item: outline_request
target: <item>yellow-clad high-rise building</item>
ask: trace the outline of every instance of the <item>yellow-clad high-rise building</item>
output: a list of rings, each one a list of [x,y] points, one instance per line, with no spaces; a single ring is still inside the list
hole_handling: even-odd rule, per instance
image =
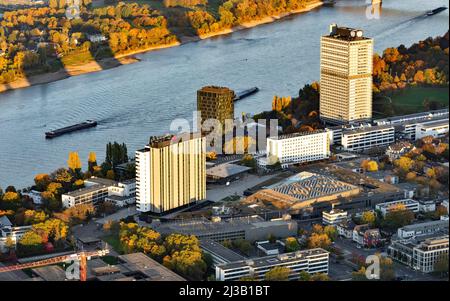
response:
[[[151,137],[150,142],[145,148],[136,152],[136,196],[137,210],[141,212],[148,212],[161,213],[188,205],[194,202],[206,199],[206,139],[199,134],[185,134],[180,136],[170,135],[158,137]]]
[[[321,73],[320,80],[320,116],[323,121],[327,123],[336,124],[357,123],[370,121],[372,117],[372,91],[373,39],[368,38],[363,36],[362,30],[343,27],[338,27],[335,23],[330,26],[330,34],[321,38],[320,69]]]

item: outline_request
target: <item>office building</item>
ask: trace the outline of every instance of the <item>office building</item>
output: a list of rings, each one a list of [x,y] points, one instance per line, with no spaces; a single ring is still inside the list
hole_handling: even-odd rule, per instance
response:
[[[449,225],[448,221],[442,220],[436,220],[438,221],[422,222],[424,223],[413,224],[402,227],[397,230],[397,234],[398,238],[402,239],[406,239],[415,237],[434,234],[440,232],[448,234]]]
[[[197,91],[197,109],[201,114],[202,123],[203,122],[208,119],[214,119],[219,120],[223,127],[225,126],[225,120],[234,120],[234,103],[235,95],[234,91],[228,88],[224,87],[211,86],[207,86]]]
[[[11,222],[7,216],[0,216],[0,253],[6,252],[8,247],[8,239],[12,244],[14,248],[18,241],[22,238],[24,234],[32,229],[32,226],[14,226]]]
[[[403,207],[407,210],[409,210],[415,213],[419,212],[420,208],[420,206],[419,202],[411,199],[401,199],[403,200],[399,200],[388,202],[380,203],[376,205],[375,204],[375,209],[380,211],[382,213],[383,217],[387,215],[390,212],[400,207]]]
[[[221,244],[212,240],[208,239],[201,239],[200,242],[200,246],[202,250],[206,253],[210,254],[213,260],[213,265],[215,266],[232,262],[239,261],[247,259],[246,258],[227,248]]]
[[[96,206],[101,203],[107,201],[111,202],[119,207],[122,207],[126,205],[135,203],[135,181],[131,180],[122,182],[117,182],[112,180],[94,177],[84,180],[84,187],[80,189],[63,194],[62,195],[62,203],[64,208],[68,208],[83,204]]]
[[[161,213],[188,205],[206,198],[206,145],[205,138],[198,134],[185,134],[179,136],[169,135],[158,137],[151,137],[150,142],[144,149],[136,151],[136,196],[137,210],[141,212],[146,212]]]
[[[441,260],[446,260],[448,265],[449,239],[449,235],[431,235],[429,236],[424,236],[417,238],[393,240],[387,251],[388,255],[392,258],[402,263],[407,265],[416,270],[426,273],[434,272],[436,263]]]
[[[444,137],[448,134],[449,130],[449,122],[448,118],[446,119],[437,120],[430,122],[417,124],[415,137],[416,139],[420,139],[424,137],[431,136],[434,138],[442,138]]]
[[[289,280],[298,280],[301,271],[305,271],[310,274],[323,273],[328,274],[329,258],[329,253],[321,248],[313,249],[263,257],[224,264],[216,266],[216,280],[221,281],[235,281],[245,277],[253,277],[259,280],[264,280],[266,273],[275,267],[288,267],[291,271],[289,276]]]
[[[343,27],[339,27],[335,24],[331,24],[329,35],[321,37],[320,80],[320,118],[327,123],[335,124],[356,123],[372,120],[372,80],[373,40],[363,36],[363,31],[361,30]]]
[[[327,130],[317,130],[312,132],[303,132],[285,135],[281,135],[276,137],[271,137],[267,139],[267,161],[269,165],[278,162],[283,166],[299,163],[316,161],[330,158],[330,146],[332,139],[332,132]]]
[[[358,127],[347,127],[343,129],[342,134],[341,143],[344,150],[352,152],[361,152],[372,148],[381,147],[385,147],[395,142],[395,130],[393,126],[380,126],[362,125]]]
[[[222,242],[227,240],[234,241],[232,240],[244,239],[252,242],[254,241],[267,239],[270,234],[275,237],[283,237],[296,236],[299,227],[295,221],[287,219],[273,220],[267,221],[257,215],[249,216],[225,219],[216,216],[212,221],[204,218],[182,221],[165,222],[158,225],[152,225],[152,228],[163,235],[174,233],[179,233],[189,235],[195,235],[199,240],[208,239],[218,242]]]
[[[322,214],[322,223],[325,225],[336,225],[347,220],[348,219],[347,212],[343,210],[337,209],[333,209],[330,211],[323,211]]]

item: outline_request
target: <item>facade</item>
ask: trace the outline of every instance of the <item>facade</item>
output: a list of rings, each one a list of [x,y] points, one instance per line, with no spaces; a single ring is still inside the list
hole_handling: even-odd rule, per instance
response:
[[[416,239],[406,239],[394,240],[388,248],[387,252],[390,257],[424,273],[429,273],[435,271],[435,264],[443,258],[447,257],[447,263],[448,265],[449,247],[449,235],[434,235],[427,237],[423,237]]]
[[[298,230],[298,223],[292,220],[276,220],[266,221],[258,215],[225,219],[218,217],[211,221],[204,218],[195,220],[167,222],[159,225],[151,226],[157,231],[162,234],[179,233],[189,235],[194,235],[201,240],[206,239],[212,240],[220,243],[229,240],[231,241],[240,239],[244,239],[252,242],[267,239],[269,235],[282,238],[296,235]]]
[[[446,136],[444,135],[447,135],[449,131],[449,122],[448,118],[446,119],[436,120],[436,121],[425,123],[421,123],[416,126],[415,133],[416,131],[415,137],[416,139],[420,139],[424,137],[431,136],[434,138],[442,138]]]
[[[398,134],[399,138],[405,139],[416,140],[416,131],[417,125],[422,124],[432,123],[438,120],[448,120],[449,113],[448,109],[443,109],[441,110],[430,111],[413,114],[398,116],[390,117],[383,119],[374,120],[374,124],[379,125],[391,125],[396,127]]]
[[[136,152],[136,196],[137,210],[141,212],[148,212],[161,213],[181,207],[186,206],[194,202],[206,199],[206,142],[205,138],[195,134],[188,134],[177,137],[173,135],[168,135],[160,137],[151,137],[150,144],[143,149]]]
[[[214,119],[219,120],[222,126],[225,127],[225,120],[234,120],[234,103],[235,95],[234,91],[225,87],[207,86],[197,91],[197,109],[201,114],[201,118],[203,122],[208,119]]]
[[[339,236],[349,239],[352,239],[353,237],[353,231],[356,225],[351,221],[344,221],[336,225],[336,227]]]
[[[392,162],[398,159],[402,156],[404,155],[415,148],[410,142],[406,141],[400,141],[388,146],[385,153],[388,157],[391,162]]]
[[[376,247],[380,245],[381,241],[381,235],[379,229],[371,229],[370,230],[369,225],[365,224],[366,225],[359,225],[355,227],[352,234],[352,238],[354,242],[363,247]]]
[[[122,182],[117,182],[112,180],[93,177],[84,181],[84,185],[85,187],[62,195],[62,203],[64,208],[68,208],[84,204],[95,206],[102,202],[108,201],[120,207],[122,207],[126,205],[135,203],[135,180],[131,180]]]
[[[380,203],[375,206],[375,209],[380,211],[382,213],[383,217],[393,210],[395,210],[395,207],[399,205],[404,205],[406,209],[416,213],[420,211],[420,206],[419,202],[411,199],[405,199],[401,200],[393,201],[390,202]]]
[[[245,277],[253,277],[259,280],[264,280],[266,273],[275,267],[288,267],[291,271],[289,278],[291,280],[297,280],[301,271],[305,271],[310,274],[323,273],[328,274],[329,258],[329,253],[322,249],[318,248],[308,250],[282,254],[229,263],[216,266],[216,280],[221,281],[235,281]]]
[[[385,147],[395,142],[395,128],[392,126],[380,126],[362,125],[358,127],[347,127],[343,129],[342,133],[341,144],[344,150],[352,152],[359,152],[367,150],[372,148],[379,147]]]
[[[407,239],[415,237],[433,234],[440,232],[447,232],[448,234],[449,225],[448,221],[442,220],[437,220],[439,221],[434,221],[415,224],[405,226],[397,230],[397,234],[398,238],[403,239]]]
[[[317,130],[319,131],[297,133],[293,134],[283,135],[276,137],[271,137],[267,139],[267,158],[269,165],[278,162],[283,166],[284,165],[315,161],[326,159],[330,158],[330,146],[332,139],[332,132],[327,130]]]
[[[0,219],[0,254],[7,251],[8,240],[15,246],[17,243],[23,236],[27,231],[31,230],[32,226],[23,226],[15,227],[6,216],[1,216]]]
[[[321,38],[321,57],[320,62],[321,70],[320,83],[321,87],[320,96],[320,116],[323,121],[335,124],[339,124],[352,123],[371,120],[372,116],[372,72],[373,40],[369,38],[364,37],[362,30],[342,27],[332,24],[330,27],[330,34]]]
[[[336,225],[345,221],[348,219],[347,212],[339,209],[333,209],[330,211],[323,211],[322,214],[322,223],[325,225]]]

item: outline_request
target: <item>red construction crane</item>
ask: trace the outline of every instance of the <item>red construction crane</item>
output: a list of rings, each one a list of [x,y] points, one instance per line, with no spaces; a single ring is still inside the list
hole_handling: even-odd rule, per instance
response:
[[[0,273],[4,272],[8,272],[30,268],[33,268],[55,264],[68,261],[78,260],[80,264],[80,281],[86,281],[87,277],[87,260],[90,260],[91,257],[100,257],[104,256],[109,253],[109,249],[101,249],[103,250],[91,251],[83,251],[71,254],[49,258],[49,259],[40,260],[32,262],[8,266],[0,267]]]

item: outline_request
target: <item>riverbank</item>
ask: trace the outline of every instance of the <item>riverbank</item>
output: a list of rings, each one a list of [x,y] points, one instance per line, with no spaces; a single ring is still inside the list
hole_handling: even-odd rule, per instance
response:
[[[92,61],[88,63],[80,65],[67,66],[63,69],[56,72],[36,75],[26,78],[19,79],[7,84],[0,84],[0,93],[12,90],[26,88],[31,86],[49,83],[75,76],[106,70],[124,65],[135,63],[140,61],[134,55],[161,49],[169,48],[214,37],[228,34],[246,29],[252,28],[264,24],[271,23],[286,17],[293,15],[311,11],[323,5],[322,0],[309,5],[304,8],[281,14],[263,18],[263,19],[247,22],[231,28],[203,35],[192,37],[181,37],[179,42],[163,45],[155,46],[118,55],[113,58],[109,58],[98,61]]]

